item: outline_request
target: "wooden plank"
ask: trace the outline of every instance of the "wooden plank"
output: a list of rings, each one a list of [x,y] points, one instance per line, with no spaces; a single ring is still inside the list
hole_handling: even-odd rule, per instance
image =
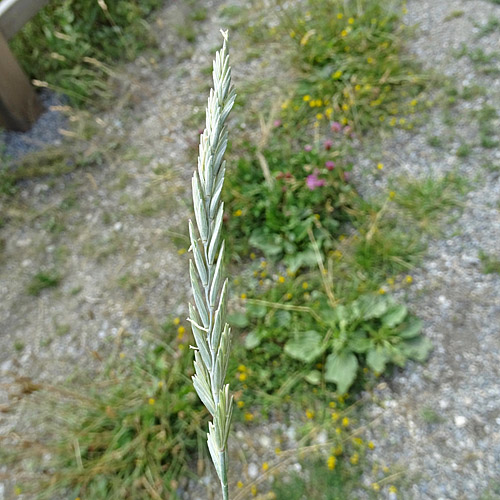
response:
[[[0,30],[7,40],[11,39],[36,13],[50,1],[48,0],[0,0]]]
[[[13,130],[24,131],[28,130],[44,109],[39,102],[29,80],[17,62],[9,48],[6,40],[0,32],[0,126]]]

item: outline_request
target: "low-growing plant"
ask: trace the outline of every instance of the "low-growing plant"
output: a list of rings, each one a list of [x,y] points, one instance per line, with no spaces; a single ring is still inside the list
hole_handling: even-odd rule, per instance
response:
[[[250,301],[246,309],[247,327],[248,333],[245,340],[246,348],[252,350],[262,345],[262,351],[275,352],[279,355],[281,349],[288,356],[301,362],[305,380],[313,384],[319,384],[323,379],[327,382],[335,383],[339,394],[346,393],[356,379],[358,374],[365,366],[377,375],[383,373],[389,364],[404,366],[408,358],[423,362],[427,357],[431,347],[430,341],[421,335],[422,322],[408,313],[406,306],[396,303],[389,295],[363,295],[348,304],[331,304],[331,298],[315,290],[311,305],[280,304],[260,300]],[[323,371],[313,368],[319,361]],[[246,324],[240,317],[240,325]],[[259,355],[265,354],[259,350]]]
[[[302,80],[293,98],[284,104],[284,121],[295,120],[297,115],[309,122],[313,118],[318,124],[325,120],[334,120],[359,130],[365,130],[382,124],[412,128],[411,116],[419,105],[419,95],[425,83],[410,60],[403,52],[403,31],[408,37],[409,31],[401,21],[401,12],[396,9],[393,3],[385,3],[373,0],[358,2],[345,2],[310,0],[300,6],[300,11],[292,12],[283,8],[283,27],[295,43],[294,60],[303,73]]]
[[[349,219],[347,211],[356,193],[348,181],[348,175],[351,165],[344,159],[346,144],[341,144],[338,134],[332,133],[313,145],[286,145],[286,133],[277,122],[268,148],[258,155],[254,148],[250,148],[247,154],[239,159],[236,169],[228,179],[226,197],[232,216],[227,222],[227,230],[231,234],[232,252],[241,257],[248,256],[252,250],[262,252],[269,260],[283,261],[288,268],[295,270],[315,264],[316,259],[308,232],[312,231],[319,247],[326,252],[333,247],[333,239],[338,233],[342,223]]]
[[[482,272],[486,274],[496,273],[500,274],[500,258],[493,255],[487,253],[480,249],[479,255],[482,265]]]
[[[54,288],[58,286],[61,280],[61,276],[58,272],[54,270],[48,271],[42,271],[34,275],[29,284],[27,290],[28,294],[32,295],[37,296],[44,290],[50,288]]]

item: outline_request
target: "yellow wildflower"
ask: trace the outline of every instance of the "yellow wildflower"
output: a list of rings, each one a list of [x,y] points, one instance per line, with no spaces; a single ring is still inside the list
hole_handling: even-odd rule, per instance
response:
[[[396,494],[398,490],[397,489],[394,485],[391,485],[389,488],[389,492],[395,494]]]
[[[315,415],[315,412],[313,410],[307,409],[306,411],[306,415],[307,419],[313,419]]]
[[[236,217],[238,217],[242,215],[242,211],[241,209],[237,209],[234,213],[233,215]]]
[[[353,23],[354,25],[354,20],[355,22],[354,18],[350,17],[348,20],[348,23],[352,25]]]
[[[346,37],[348,33],[347,30],[342,30],[341,32],[341,36],[344,37]]]
[[[244,382],[247,378],[247,377],[246,373],[240,373],[238,377],[241,382]]]
[[[240,298],[244,300],[248,297],[247,296],[245,293],[241,293]]]
[[[279,276],[278,279],[279,283],[284,283],[285,281],[285,277],[283,276]]]
[[[330,401],[329,403],[329,407],[332,408],[336,408],[336,403],[334,401]]]
[[[384,164],[379,162],[377,165],[377,169],[380,170],[382,170],[384,168]]]
[[[174,325],[179,325],[180,321],[180,318],[176,317],[173,321]]]
[[[373,484],[372,482],[372,489],[377,492],[380,490],[380,485],[378,483],[374,482]]]
[[[350,460],[351,464],[355,465],[358,464],[359,460],[359,455],[358,453],[354,453],[351,457]]]
[[[327,463],[329,470],[334,470],[336,465],[336,457],[332,455],[330,455],[328,459]]]
[[[153,406],[155,403],[155,399],[153,398],[149,398],[148,402],[149,404],[149,405]]]
[[[410,103],[411,106],[416,106],[418,101],[415,99],[413,99]]]
[[[240,401],[237,402],[238,409],[239,408],[243,408],[245,406],[245,402],[240,400]]]
[[[248,421],[253,421],[254,419],[254,415],[252,413],[248,412],[246,412],[244,416],[245,420]]]
[[[343,14],[342,13],[338,13],[337,15],[337,19],[341,20],[343,18]]]
[[[237,486],[239,489],[243,488],[243,483],[241,480],[237,482]]]
[[[306,282],[305,281],[302,285],[302,287],[305,291],[309,286],[307,282]]]
[[[322,120],[324,116],[323,115],[322,113],[318,113],[316,116],[317,121],[318,120]]]
[[[264,462],[262,466],[262,469],[264,472],[268,470],[269,469],[269,465],[268,462]]]
[[[311,96],[310,95],[306,95],[303,97],[303,101],[307,102],[311,100]]]
[[[286,299],[288,300],[292,300],[291,299],[293,295],[291,293],[287,293],[286,295]]]
[[[378,291],[378,292],[380,295],[384,295],[386,292],[387,291],[383,288],[380,288]]]
[[[185,327],[183,326],[179,326],[177,332],[178,330],[178,333],[181,337],[185,332]]]
[[[354,444],[358,445],[362,445],[363,443],[363,442],[362,438],[356,437],[354,437],[353,440]]]
[[[184,255],[182,254],[186,253],[186,249],[184,248],[180,248],[182,249],[179,249],[177,253],[180,255]]]
[[[367,60],[368,64],[372,64],[376,61],[371,57],[368,57]]]
[[[374,443],[371,441],[369,441],[368,444],[368,448],[371,450],[373,450],[375,447]]]
[[[407,275],[405,278],[406,283],[411,284],[413,281],[413,279],[411,275]]]
[[[119,355],[120,359],[124,359],[126,356],[127,355],[123,352],[119,352],[121,353]]]
[[[337,70],[336,72],[332,74],[332,78],[335,79],[339,79],[342,75],[343,74],[341,70]]]
[[[252,496],[256,496],[257,494],[257,488],[254,484],[253,486],[252,484],[251,491]]]
[[[252,252],[251,254],[250,252],[250,257],[253,261],[256,257],[256,254]]]
[[[391,200],[395,198],[396,194],[394,191],[390,191],[389,194],[389,199],[391,199]]]
[[[349,419],[348,417],[344,417],[342,420],[342,424],[345,428],[346,427],[349,425]]]

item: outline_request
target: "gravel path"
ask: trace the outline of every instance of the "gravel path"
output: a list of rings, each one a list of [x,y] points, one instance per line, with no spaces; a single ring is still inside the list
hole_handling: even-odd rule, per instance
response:
[[[42,182],[24,187],[13,205],[0,207],[12,220],[0,230],[0,243],[5,242],[0,257],[0,380],[0,405],[8,403],[16,376],[28,375],[38,381],[63,381],[74,367],[92,367],[93,353],[115,353],[138,345],[147,331],[158,326],[166,316],[184,313],[188,284],[182,271],[186,260],[178,254],[171,236],[188,215],[187,191],[192,168],[187,159],[197,144],[197,127],[181,125],[204,102],[208,78],[201,70],[211,62],[210,49],[219,45],[219,19],[213,14],[199,28],[196,45],[182,41],[174,28],[183,22],[183,7],[178,1],[159,12],[154,25],[164,56],[159,62],[142,57],[125,69],[116,110],[99,118],[100,130],[94,140],[117,141],[120,154],[104,158],[101,168],[81,169],[50,184]],[[431,240],[424,263],[413,275],[415,283],[405,299],[425,323],[425,331],[436,347],[428,364],[411,366],[379,385],[370,397],[380,401],[367,406],[367,421],[379,417],[369,431],[375,444],[374,459],[405,471],[408,487],[402,486],[397,498],[423,500],[500,499],[500,275],[482,273],[480,251],[500,257],[500,153],[479,146],[478,123],[470,115],[486,103],[500,110],[500,81],[497,74],[486,73],[466,57],[457,58],[462,42],[487,54],[499,50],[498,29],[478,38],[490,17],[500,18],[500,6],[485,0],[409,0],[407,22],[419,26],[416,38],[409,41],[410,49],[428,68],[448,75],[459,89],[475,84],[485,87],[485,95],[459,102],[452,111],[452,125],[443,123],[443,106],[431,110],[424,128],[411,132],[398,131],[382,142],[376,157],[385,163],[384,176],[371,177],[372,158],[360,158],[353,175],[363,193],[374,196],[385,190],[388,177],[406,174],[418,177],[456,171],[472,185],[459,217],[445,228],[445,238]],[[234,83],[250,77],[263,79],[274,65],[257,59],[245,63],[244,54],[233,51]],[[56,268],[62,273],[61,285],[34,298],[25,293],[30,281],[38,271]],[[22,404],[13,412],[0,414],[0,436],[28,430]],[[22,471],[0,466],[0,500],[13,498],[13,488]],[[472,145],[468,157],[460,159],[455,152],[464,141]],[[429,147],[428,137],[443,137],[442,148]],[[234,116],[236,129],[245,134],[244,117]],[[208,12],[216,12],[220,1],[206,2]],[[54,221],[63,223],[63,232],[53,231]],[[384,487],[379,498],[395,498]],[[261,447],[268,447],[269,441],[262,432]]]
[[[446,224],[444,238],[431,240],[423,265],[413,275],[415,283],[405,301],[425,322],[425,332],[433,341],[435,348],[430,361],[423,365],[413,365],[386,383],[381,383],[374,394],[381,402],[367,409],[367,417],[381,417],[372,429],[372,438],[377,444],[375,458],[405,471],[410,480],[406,489],[400,489],[401,498],[424,500],[500,499],[500,277],[498,273],[484,274],[480,257],[481,251],[500,259],[500,153],[498,148],[486,149],[480,146],[477,123],[470,115],[487,104],[500,111],[500,81],[498,74],[486,75],[466,57],[456,58],[463,43],[470,49],[490,54],[500,49],[500,38],[498,28],[489,35],[478,37],[490,19],[500,19],[500,6],[486,1],[451,1],[413,0],[408,2],[407,23],[418,26],[416,39],[409,42],[410,49],[427,68],[445,74],[460,90],[473,84],[484,87],[485,94],[469,101],[461,101],[454,107],[452,124],[443,124],[443,107],[438,104],[431,112],[426,125],[415,134],[400,131],[382,144],[381,153],[389,177],[403,174],[416,177],[431,176],[438,178],[448,172],[456,172],[470,181],[471,188],[466,197],[463,210],[457,220]],[[386,186],[385,178],[375,180],[366,175],[360,185],[365,194],[375,194]],[[470,155],[465,158],[457,157],[457,148],[465,141],[472,146]],[[443,138],[442,148],[431,148],[427,139],[434,136]],[[500,139],[500,123],[498,117],[494,121],[496,140]],[[357,174],[362,175],[362,162]]]

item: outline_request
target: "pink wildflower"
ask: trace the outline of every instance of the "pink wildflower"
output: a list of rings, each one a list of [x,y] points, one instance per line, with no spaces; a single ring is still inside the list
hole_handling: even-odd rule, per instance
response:
[[[317,187],[321,187],[325,185],[326,184],[325,180],[321,179],[319,179],[317,174],[319,173],[318,170],[314,170],[316,171],[311,175],[307,176],[306,183],[308,187],[311,191],[315,190]]]
[[[335,167],[335,162],[330,160],[329,160],[325,162],[325,166],[327,169],[328,170],[332,171]]]
[[[331,127],[332,132],[340,132],[342,129],[342,125],[338,122],[332,122]]]
[[[280,127],[282,123],[281,120],[275,120],[273,124],[275,128],[276,127]]]
[[[333,144],[333,141],[329,139],[327,139],[326,141],[325,139],[324,146],[325,150],[330,150]]]
[[[305,147],[304,145],[304,149],[307,153],[308,152],[312,151],[313,147],[310,145],[306,145]]]

